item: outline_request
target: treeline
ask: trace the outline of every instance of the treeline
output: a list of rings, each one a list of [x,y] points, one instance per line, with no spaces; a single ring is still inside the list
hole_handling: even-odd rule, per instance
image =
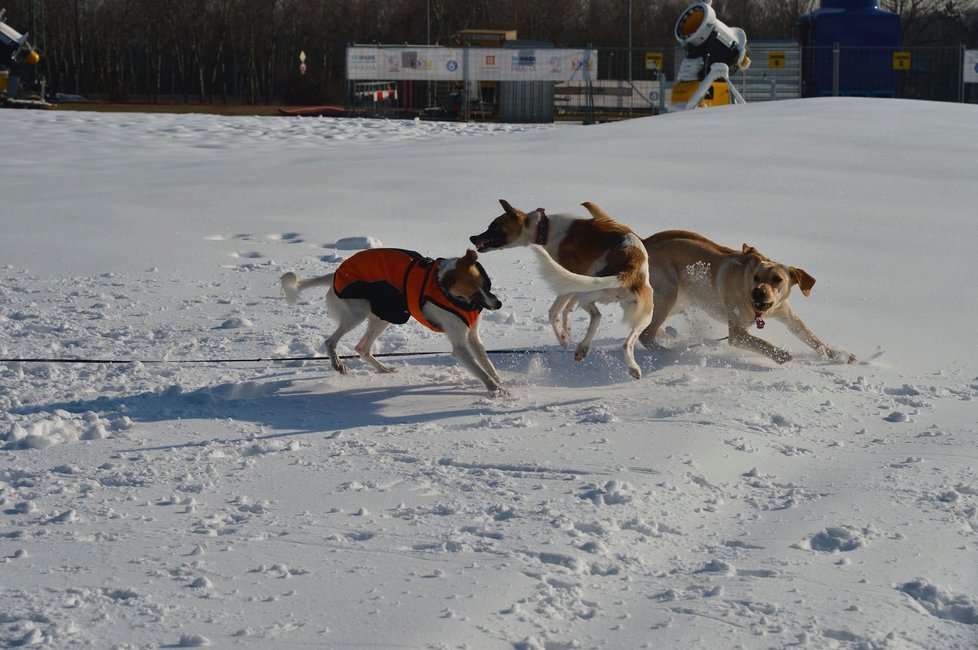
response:
[[[516,29],[520,39],[547,41],[559,47],[626,47],[630,38],[634,48],[672,47],[674,22],[690,0],[73,0],[0,0],[8,8],[7,21],[22,32],[27,31],[42,56],[41,71],[51,92],[154,101],[174,98],[205,103],[299,103],[342,102],[344,87],[345,46],[350,43],[448,44],[459,29]],[[884,0],[883,6],[903,16],[904,45],[975,43],[978,33],[974,0]],[[795,39],[794,24],[799,15],[818,7],[816,0],[715,0],[714,7],[724,23],[743,28],[752,40]],[[299,52],[305,52],[305,74],[300,73]]]

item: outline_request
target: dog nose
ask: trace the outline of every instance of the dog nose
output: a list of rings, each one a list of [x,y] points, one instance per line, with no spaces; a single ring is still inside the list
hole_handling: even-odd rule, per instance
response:
[[[766,292],[762,288],[758,287],[753,289],[752,294],[752,299],[757,302],[761,302],[767,299]]]

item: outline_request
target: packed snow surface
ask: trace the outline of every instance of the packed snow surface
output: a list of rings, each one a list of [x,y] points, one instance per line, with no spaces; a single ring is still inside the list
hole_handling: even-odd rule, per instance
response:
[[[828,98],[731,107],[590,126],[479,125],[389,121],[7,111],[0,114],[0,221],[0,645],[63,648],[241,647],[246,648],[893,648],[974,649],[978,643],[978,301],[975,297],[978,107],[923,102]],[[483,318],[482,336],[489,350],[530,350],[534,353],[492,355],[510,395],[493,397],[451,358],[446,339],[413,323],[391,329],[378,341],[378,353],[434,353],[387,359],[399,372],[379,376],[355,358],[343,377],[322,361],[271,359],[318,357],[331,326],[319,289],[289,307],[278,288],[280,274],[323,275],[361,247],[393,246],[435,257],[457,257],[500,211],[500,197],[520,208],[586,214],[579,204],[591,200],[643,236],[671,228],[690,229],[731,247],[747,244],[818,279],[811,296],[793,295],[793,308],[825,342],[857,356],[851,366],[821,358],[773,321],[759,335],[794,352],[786,365],[727,345],[725,327],[690,307],[670,317],[666,351],[636,350],[644,378],[631,380],[622,362],[620,308],[609,304],[590,355],[581,362],[557,345],[546,316],[552,298],[530,250],[522,248],[480,255],[504,307]],[[571,335],[578,341],[587,322],[579,311]],[[358,333],[340,345],[350,355]]]

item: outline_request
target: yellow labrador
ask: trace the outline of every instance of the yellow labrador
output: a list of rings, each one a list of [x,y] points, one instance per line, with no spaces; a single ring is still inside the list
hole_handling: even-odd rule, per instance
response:
[[[660,328],[678,303],[695,304],[717,319],[728,324],[730,345],[764,354],[780,364],[792,359],[792,353],[747,332],[752,325],[763,328],[766,316],[786,324],[789,331],[813,349],[833,359],[845,354],[848,363],[855,362],[855,357],[825,345],[793,311],[788,301],[792,286],[797,285],[805,297],[809,294],[816,280],[804,270],[774,262],[746,243],[740,251],[722,246],[696,233],[677,229],[654,234],[643,241],[648,254],[654,305],[652,321],[639,338],[645,347],[659,347],[655,340]]]

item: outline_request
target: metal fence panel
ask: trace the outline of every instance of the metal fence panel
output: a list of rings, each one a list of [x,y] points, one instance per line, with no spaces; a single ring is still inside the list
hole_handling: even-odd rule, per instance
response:
[[[731,80],[748,103],[799,98],[801,94],[801,49],[796,41],[755,41],[748,44],[751,63],[748,69],[734,74]]]
[[[512,123],[549,123],[554,121],[555,95],[555,83],[547,81],[507,81],[499,83],[499,117],[503,122]]]
[[[353,48],[348,54],[354,73],[348,80],[348,108],[366,113],[411,117],[521,121],[533,122],[560,119],[604,120],[658,113],[666,104],[675,75],[685,54],[679,46],[649,47],[550,50],[543,48],[443,48],[439,50],[419,46]],[[792,41],[749,41],[750,68],[734,74],[730,79],[749,103],[835,94],[978,103],[978,83],[969,82],[978,72],[966,68],[978,61],[978,53],[959,47],[804,47]],[[473,76],[485,76],[487,55],[505,62],[507,80],[473,81]],[[589,53],[591,64],[574,72],[573,53]],[[540,69],[563,70],[557,78],[541,82]],[[473,59],[480,62],[482,72],[474,72]],[[564,60],[560,52],[570,53],[571,58]]]
[[[941,101],[962,101],[962,51],[960,47],[806,47],[803,58],[804,96],[824,96],[836,94],[846,96],[887,97]]]

